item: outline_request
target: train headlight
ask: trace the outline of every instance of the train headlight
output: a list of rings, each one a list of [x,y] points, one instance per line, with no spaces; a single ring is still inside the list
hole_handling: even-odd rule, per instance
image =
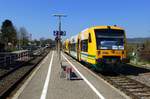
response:
[[[124,46],[119,46],[119,49],[124,50]]]

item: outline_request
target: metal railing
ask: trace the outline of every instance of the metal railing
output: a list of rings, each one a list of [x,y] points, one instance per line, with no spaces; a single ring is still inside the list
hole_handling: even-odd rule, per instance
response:
[[[9,52],[0,53],[0,67],[4,66],[8,66],[18,61],[28,61],[30,57],[29,55],[29,51],[27,50],[19,50],[21,51]]]

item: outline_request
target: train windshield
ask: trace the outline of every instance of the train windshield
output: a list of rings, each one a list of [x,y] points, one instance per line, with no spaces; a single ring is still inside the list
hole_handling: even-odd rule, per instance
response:
[[[97,44],[97,48],[98,50],[101,49],[110,49],[119,50],[117,49],[122,50],[124,49],[124,31],[122,30],[106,29],[98,29],[96,30],[95,31]]]

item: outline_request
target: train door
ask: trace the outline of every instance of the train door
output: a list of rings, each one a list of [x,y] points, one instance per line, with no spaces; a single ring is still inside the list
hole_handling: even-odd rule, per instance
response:
[[[70,40],[68,43],[68,52],[70,56],[70,51],[71,47],[70,44]]]
[[[80,41],[78,38],[77,43],[77,60],[81,61],[80,60],[80,44],[81,46]]]
[[[88,63],[93,64],[95,64],[96,53],[96,49],[95,48],[96,44],[94,43],[97,43],[93,41],[95,41],[91,32],[91,30],[88,34],[88,56],[89,54],[88,58],[89,56]]]

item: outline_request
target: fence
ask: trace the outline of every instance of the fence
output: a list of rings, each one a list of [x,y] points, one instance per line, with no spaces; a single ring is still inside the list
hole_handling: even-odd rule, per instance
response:
[[[29,58],[29,54],[28,50],[22,50],[20,51],[8,52],[0,53],[0,66],[7,66],[12,64],[18,61],[25,61],[29,60],[30,56]]]

